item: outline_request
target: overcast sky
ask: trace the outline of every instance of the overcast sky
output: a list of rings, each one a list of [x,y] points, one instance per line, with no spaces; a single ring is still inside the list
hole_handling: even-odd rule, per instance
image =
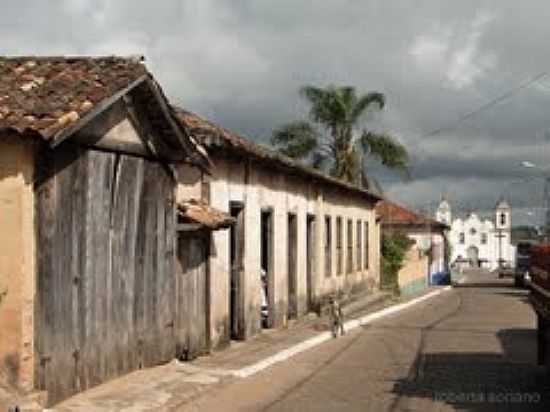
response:
[[[274,126],[305,116],[306,108],[296,92],[304,84],[323,86],[332,84],[356,86],[360,92],[379,91],[387,95],[387,109],[370,120],[371,127],[391,133],[410,149],[413,159],[413,180],[401,183],[397,176],[373,169],[389,196],[414,208],[433,208],[443,192],[456,207],[488,209],[504,191],[518,211],[513,215],[518,223],[529,222],[542,204],[542,179],[517,180],[538,173],[519,167],[524,159],[543,166],[550,164],[550,145],[545,137],[550,129],[550,75],[536,82],[497,105],[442,133],[426,137],[433,130],[456,124],[455,120],[550,68],[550,2],[506,0],[485,1],[423,0],[278,0],[162,0],[81,0],[39,1],[21,0],[4,4],[0,16],[0,48],[5,55],[108,54],[145,54],[148,66],[174,102],[258,141],[267,141]]]

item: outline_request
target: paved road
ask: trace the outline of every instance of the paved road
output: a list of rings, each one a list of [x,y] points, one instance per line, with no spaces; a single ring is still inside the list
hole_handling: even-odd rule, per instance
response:
[[[526,411],[531,410],[550,411],[550,375],[535,364],[536,349],[535,338],[535,316],[527,301],[527,292],[513,287],[511,280],[499,280],[488,274],[468,274],[468,280],[465,284],[406,311],[327,343],[254,376],[227,385],[188,405],[182,410],[219,411],[440,411],[454,410],[475,411]]]

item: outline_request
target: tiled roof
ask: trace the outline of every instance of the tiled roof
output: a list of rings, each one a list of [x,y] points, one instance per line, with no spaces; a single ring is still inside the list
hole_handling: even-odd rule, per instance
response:
[[[205,202],[194,199],[189,200],[178,203],[178,211],[183,220],[199,224],[211,230],[215,230],[229,227],[234,223],[234,219],[229,214],[214,208]]]
[[[265,163],[306,177],[312,179],[340,187],[366,197],[371,201],[375,202],[381,200],[381,197],[357,186],[350,184],[329,176],[306,166],[269,148],[253,142],[237,134],[204,119],[195,114],[179,108],[175,108],[177,117],[190,135],[198,140],[198,142],[208,149],[222,149],[224,153],[228,151],[257,159]]]
[[[380,217],[383,225],[424,226],[446,228],[446,225],[433,219],[425,217],[393,202],[385,200],[377,204],[376,209],[377,213]]]
[[[20,57],[12,58],[0,57],[0,129],[12,129],[22,134],[29,133],[37,134],[47,140],[72,124],[105,99],[128,87],[147,73],[145,66],[137,59],[114,57]]]

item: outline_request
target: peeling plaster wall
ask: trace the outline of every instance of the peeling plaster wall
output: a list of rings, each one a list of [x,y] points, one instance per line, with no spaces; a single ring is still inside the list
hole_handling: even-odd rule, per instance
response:
[[[274,288],[273,299],[275,314],[274,319],[276,327],[285,325],[288,308],[288,264],[287,259],[288,213],[296,213],[298,230],[297,247],[297,276],[298,314],[303,315],[307,310],[306,263],[306,229],[308,213],[316,218],[315,244],[315,266],[312,277],[313,297],[318,300],[323,296],[336,291],[349,293],[352,289],[377,288],[379,284],[379,226],[375,221],[374,204],[356,196],[329,186],[308,181],[302,177],[285,174],[251,161],[233,160],[224,156],[217,156],[213,159],[215,166],[210,182],[210,202],[212,206],[228,212],[230,201],[236,201],[244,203],[245,238],[244,257],[244,282],[246,338],[260,332],[260,275],[261,211],[268,208],[273,210],[274,244]],[[211,282],[211,336],[213,347],[222,346],[229,341],[229,231],[214,232],[210,260]],[[353,217],[353,238],[355,243],[357,218],[369,223],[369,268],[337,276],[335,272],[336,260],[334,256],[335,240],[335,216],[342,216],[344,222]],[[331,277],[325,277],[324,262],[324,215],[332,216],[333,232],[333,268]],[[346,251],[347,235],[344,230],[343,243],[343,262],[347,262]],[[353,253],[357,250],[354,244]]]
[[[203,199],[204,194],[202,192],[203,173],[196,167],[189,165],[180,165],[177,167],[178,183],[176,191],[176,201],[180,202],[191,199]]]
[[[3,296],[0,305],[0,368],[10,381],[24,389],[30,390],[33,386],[34,366],[33,318],[35,291],[35,254],[33,176],[33,147],[14,136],[0,136],[0,292]]]
[[[403,265],[398,274],[398,283],[400,290],[404,293],[415,292],[427,286],[428,260],[428,256],[423,253],[415,244],[407,251]]]
[[[422,248],[430,248],[431,255],[428,270],[427,268],[426,276],[446,271],[445,262],[445,242],[444,235],[441,233],[426,231],[416,231],[408,231],[407,235],[416,242],[417,245]]]

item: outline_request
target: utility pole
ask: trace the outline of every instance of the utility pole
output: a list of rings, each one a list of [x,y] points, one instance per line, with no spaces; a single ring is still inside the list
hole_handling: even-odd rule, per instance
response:
[[[503,266],[502,263],[502,238],[506,236],[502,233],[503,229],[497,229],[497,233],[496,236],[498,239],[498,266],[499,270]]]

